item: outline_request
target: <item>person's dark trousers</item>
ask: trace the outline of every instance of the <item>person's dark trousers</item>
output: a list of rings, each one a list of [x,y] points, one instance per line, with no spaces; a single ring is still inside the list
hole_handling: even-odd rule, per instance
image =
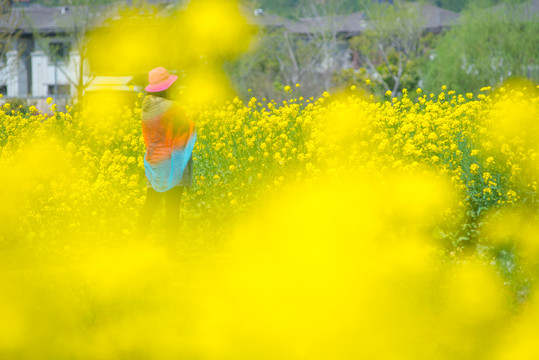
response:
[[[147,236],[151,225],[151,222],[158,209],[163,197],[165,198],[166,214],[166,232],[168,236],[176,236],[178,231],[179,224],[180,206],[182,195],[184,191],[184,187],[177,186],[165,192],[158,192],[149,186],[147,189],[147,196],[138,220],[138,234],[142,237]]]

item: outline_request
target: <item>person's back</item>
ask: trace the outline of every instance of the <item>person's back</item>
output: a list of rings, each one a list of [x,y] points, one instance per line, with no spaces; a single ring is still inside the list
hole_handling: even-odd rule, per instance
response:
[[[178,77],[168,74],[165,68],[156,68],[149,73],[149,84],[146,88],[149,94],[143,101],[141,117],[142,123],[142,131],[146,147],[144,163],[147,187],[147,195],[145,203],[139,218],[139,230],[143,235],[147,233],[153,216],[163,195],[166,199],[167,213],[167,221],[170,232],[175,233],[178,225],[181,196],[185,187],[191,186],[192,178],[192,154],[196,138],[195,124],[188,118],[183,108],[176,102],[169,99],[170,88]]]
[[[185,168],[191,156],[196,138],[195,124],[188,118],[180,105],[173,101],[157,96],[150,95],[145,98],[142,105],[142,127],[144,140],[147,148],[144,160],[146,175],[153,188],[158,191],[166,191],[178,184],[182,177]]]

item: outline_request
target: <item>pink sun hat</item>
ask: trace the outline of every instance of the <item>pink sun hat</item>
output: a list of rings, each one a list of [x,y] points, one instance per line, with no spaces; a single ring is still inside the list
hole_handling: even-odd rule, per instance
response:
[[[158,92],[163,91],[169,88],[178,78],[178,76],[169,74],[169,72],[163,67],[158,67],[151,70],[148,77],[149,81],[149,85],[144,88],[148,92]]]

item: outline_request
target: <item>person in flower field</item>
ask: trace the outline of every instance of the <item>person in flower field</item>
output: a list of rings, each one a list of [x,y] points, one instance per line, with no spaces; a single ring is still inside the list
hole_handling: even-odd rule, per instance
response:
[[[166,228],[168,234],[174,236],[177,232],[179,224],[180,203],[185,187],[191,186],[193,166],[192,155],[196,138],[196,130],[193,122],[179,103],[173,100],[178,76],[170,74],[164,67],[157,67],[149,72],[149,84],[144,88],[148,94],[142,102],[142,131],[146,149],[144,161],[147,189],[147,196],[138,220],[138,231],[140,235],[147,236],[152,220],[163,198],[165,199],[166,213]]]

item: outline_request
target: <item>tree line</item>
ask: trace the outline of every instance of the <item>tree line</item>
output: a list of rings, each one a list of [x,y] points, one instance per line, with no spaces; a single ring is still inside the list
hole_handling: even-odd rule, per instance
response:
[[[283,27],[259,27],[248,51],[239,56],[213,57],[212,67],[224,69],[237,93],[246,99],[252,96],[280,99],[284,97],[283,87],[301,84],[299,91],[304,97],[319,96],[325,91],[345,88],[353,85],[365,87],[380,97],[389,91],[394,95],[420,87],[433,92],[443,85],[461,93],[474,92],[486,85],[494,86],[513,77],[526,78],[539,81],[539,20],[537,14],[529,11],[532,1],[518,0],[421,0],[417,1],[333,0],[243,0],[241,5],[253,9],[264,9],[265,14],[277,13],[290,18],[319,18],[325,20],[304,33],[292,32]],[[436,35],[425,31],[420,7],[428,3],[462,11],[457,24]],[[72,29],[74,45],[82,55],[77,79],[73,80],[77,89],[77,98],[81,98],[88,81],[84,81],[84,59],[89,51],[86,32],[91,23],[90,10],[75,17]],[[346,36],[338,31],[338,14],[346,14],[361,10],[373,26],[353,36]],[[97,6],[104,3],[121,2],[112,0],[71,0],[54,2],[74,5]],[[197,67],[201,71],[205,69],[202,65]]]
[[[455,10],[463,9],[457,23],[438,34],[426,32],[420,8],[427,3],[401,1],[381,2],[356,0],[355,3],[375,26],[352,37],[341,36],[331,18],[347,7],[345,2],[336,1],[282,0],[278,4],[292,7],[301,2],[301,17],[321,16],[326,21],[322,26],[318,25],[308,34],[295,34],[282,28],[259,30],[258,38],[248,53],[224,65],[238,91],[246,98],[254,93],[260,97],[283,98],[283,86],[301,84],[301,93],[307,96],[319,96],[323,91],[355,85],[363,85],[381,97],[390,90],[394,94],[420,87],[433,92],[445,85],[456,91],[463,93],[476,91],[485,86],[495,86],[511,78],[527,78],[539,82],[539,17],[531,11],[532,1],[498,1],[494,0],[454,1]],[[447,5],[451,2],[432,1]]]

